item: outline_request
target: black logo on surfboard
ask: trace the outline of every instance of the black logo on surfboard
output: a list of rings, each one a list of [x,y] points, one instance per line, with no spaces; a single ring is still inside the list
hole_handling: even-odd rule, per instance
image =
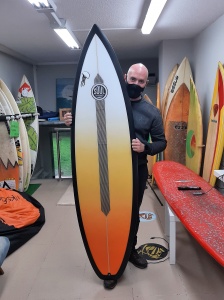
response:
[[[95,84],[92,88],[91,92],[92,96],[95,100],[103,100],[107,97],[108,93],[108,89],[107,88],[104,84],[100,83],[96,83],[98,84]]]
[[[90,78],[90,74],[86,71],[85,71],[82,73],[81,86],[85,86],[85,82],[87,78],[88,80]]]

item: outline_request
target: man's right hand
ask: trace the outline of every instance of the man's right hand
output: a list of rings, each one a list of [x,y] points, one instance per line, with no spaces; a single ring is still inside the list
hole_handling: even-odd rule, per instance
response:
[[[71,126],[72,122],[72,116],[71,112],[67,112],[64,116],[65,125],[67,126]]]

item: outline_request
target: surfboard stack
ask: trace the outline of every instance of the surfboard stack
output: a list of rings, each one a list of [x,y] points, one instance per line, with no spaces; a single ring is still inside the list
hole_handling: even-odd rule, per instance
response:
[[[223,66],[221,62],[219,62],[218,65],[214,87],[212,100],[210,112],[208,128],[205,153],[203,171],[203,178],[213,186],[214,186],[217,178],[213,175],[214,169],[219,169],[223,153],[224,145],[224,70]]]
[[[162,114],[165,134],[167,141],[167,147],[164,152],[164,160],[169,160],[178,162],[192,169],[195,173],[199,174],[201,165],[202,149],[202,120],[200,104],[193,79],[191,68],[188,60],[185,56],[180,65],[176,64],[173,68],[168,77],[163,94],[162,105]]]
[[[31,165],[31,154],[30,145],[31,143],[28,138],[29,134],[28,130],[26,128],[25,124],[38,117],[36,110],[36,104],[35,99],[33,104],[34,108],[32,112],[31,111],[24,114],[19,108],[15,99],[4,81],[0,79],[0,155],[0,187],[8,186],[19,191],[26,191],[30,183],[32,166]],[[19,101],[22,102],[26,101],[26,106],[30,108],[29,102],[27,98],[24,100],[20,98]],[[35,127],[38,136],[38,118]],[[36,140],[38,144],[38,138]]]

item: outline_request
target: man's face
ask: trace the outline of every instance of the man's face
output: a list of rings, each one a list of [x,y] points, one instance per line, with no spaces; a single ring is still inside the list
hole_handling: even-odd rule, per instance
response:
[[[138,85],[143,88],[146,86],[147,82],[147,75],[145,71],[139,68],[133,68],[128,72],[127,77],[127,82],[130,84],[134,84]]]

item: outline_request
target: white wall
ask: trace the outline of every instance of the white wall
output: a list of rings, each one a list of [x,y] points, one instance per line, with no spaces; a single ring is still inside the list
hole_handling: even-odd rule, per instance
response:
[[[77,70],[77,65],[75,64],[73,65],[70,64],[66,65],[49,65],[37,66],[36,68],[37,78],[38,96],[39,106],[40,106],[45,110],[56,111],[56,79],[61,78],[75,78],[76,68]]]
[[[25,75],[29,81],[34,91],[34,88],[33,66],[30,64],[21,61],[1,52],[0,53],[0,77],[5,83],[8,87],[15,98],[17,98],[17,95],[23,75]]]
[[[207,132],[207,128],[208,120],[210,112],[210,107],[212,99],[213,91],[218,64],[219,60],[223,65],[224,61],[224,40],[223,36],[224,20],[224,15],[214,23],[196,37],[194,41],[194,59],[195,77],[195,81],[199,97],[201,104],[203,115],[203,119],[205,124],[204,128],[204,132]]]

